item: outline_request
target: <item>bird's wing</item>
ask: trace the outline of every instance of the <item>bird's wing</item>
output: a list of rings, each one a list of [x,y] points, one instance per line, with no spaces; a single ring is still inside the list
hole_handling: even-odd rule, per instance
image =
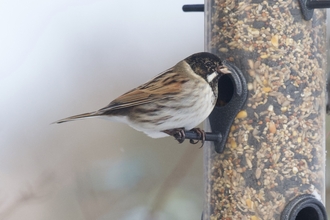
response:
[[[174,68],[171,68],[162,73],[158,75],[153,79],[142,85],[122,95],[116,99],[112,101],[109,105],[97,111],[101,114],[108,111],[126,108],[144,104],[152,102],[163,99],[169,98],[169,97],[179,93],[182,91],[182,84],[188,81],[187,77],[182,76],[182,75],[175,72]]]

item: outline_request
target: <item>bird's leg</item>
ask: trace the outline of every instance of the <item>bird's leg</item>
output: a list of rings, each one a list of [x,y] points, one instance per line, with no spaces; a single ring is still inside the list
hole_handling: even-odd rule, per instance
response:
[[[185,132],[184,128],[179,128],[175,129],[162,131],[165,133],[169,135],[174,137],[179,143],[183,143],[183,142],[185,139]]]
[[[205,142],[205,131],[200,129],[201,128],[194,128],[190,130],[198,134],[200,139],[201,139],[202,143],[201,147],[199,148],[203,147],[203,146]],[[192,144],[196,144],[200,141],[199,140],[195,141],[192,139],[190,139],[190,143]]]
[[[183,140],[184,142],[186,136],[184,128],[179,128],[175,129],[167,130],[163,131],[163,132],[169,135],[174,137],[179,143],[183,143]],[[201,128],[194,128],[190,130],[194,132],[198,135],[199,140],[200,138],[202,142],[201,148],[204,145],[206,136],[205,131],[200,129]],[[192,139],[190,139],[190,143],[193,144],[197,144],[200,140],[195,141]]]

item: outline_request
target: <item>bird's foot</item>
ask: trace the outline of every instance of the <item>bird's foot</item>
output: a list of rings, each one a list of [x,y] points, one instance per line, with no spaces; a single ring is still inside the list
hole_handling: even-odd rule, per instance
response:
[[[162,131],[165,133],[169,135],[174,137],[180,144],[184,142],[185,138],[185,132],[184,128],[179,128],[177,129],[168,130]]]
[[[190,143],[193,144],[197,144],[201,139],[202,144],[200,148],[202,148],[205,142],[205,138],[206,134],[205,136],[205,131],[200,129],[201,128],[194,128],[190,130],[198,134],[200,140],[195,141],[192,139],[190,139]]]
[[[174,137],[179,143],[183,143],[186,137],[185,131],[184,128],[178,128],[176,129],[167,130],[163,131],[163,132],[169,135]],[[190,143],[193,144],[197,144],[201,139],[202,143],[201,147],[203,147],[205,140],[205,131],[204,131],[199,128],[195,128],[190,130],[191,131],[197,134],[199,140],[190,139]]]

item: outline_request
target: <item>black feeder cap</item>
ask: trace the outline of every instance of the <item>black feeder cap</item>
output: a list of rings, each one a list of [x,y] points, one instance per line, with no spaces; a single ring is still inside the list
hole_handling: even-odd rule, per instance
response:
[[[315,196],[309,194],[305,194],[296,197],[288,203],[282,213],[281,218],[280,220],[328,220],[325,208],[321,201],[315,198]]]

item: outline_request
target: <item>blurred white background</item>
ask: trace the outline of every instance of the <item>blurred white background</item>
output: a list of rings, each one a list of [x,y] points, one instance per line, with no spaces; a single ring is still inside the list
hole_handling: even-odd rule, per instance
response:
[[[145,219],[200,219],[203,201],[202,149],[187,143],[180,145],[171,138],[159,139],[152,139],[122,124],[94,119],[74,122],[58,125],[49,125],[54,121],[72,115],[96,110],[106,105],[116,97],[142,83],[191,54],[204,50],[204,13],[184,13],[181,9],[182,5],[188,3],[204,3],[199,0],[184,1],[180,0],[160,1],[145,0],[137,1],[85,0],[0,0],[0,197],[0,219],[17,220],[57,220],[122,219],[126,220]]]
[[[184,3],[204,3],[199,0],[184,1],[180,0],[158,1],[147,0],[133,1],[89,0],[0,0],[0,195],[0,219],[17,220],[104,220],[108,219],[131,220],[149,219],[166,220],[200,219],[203,203],[203,172],[202,150],[196,145],[184,144],[180,145],[171,138],[151,139],[125,125],[96,119],[73,122],[59,125],[50,125],[50,123],[64,117],[99,109],[124,92],[144,82],[192,53],[203,51],[204,39],[204,13],[183,13],[181,8]]]

